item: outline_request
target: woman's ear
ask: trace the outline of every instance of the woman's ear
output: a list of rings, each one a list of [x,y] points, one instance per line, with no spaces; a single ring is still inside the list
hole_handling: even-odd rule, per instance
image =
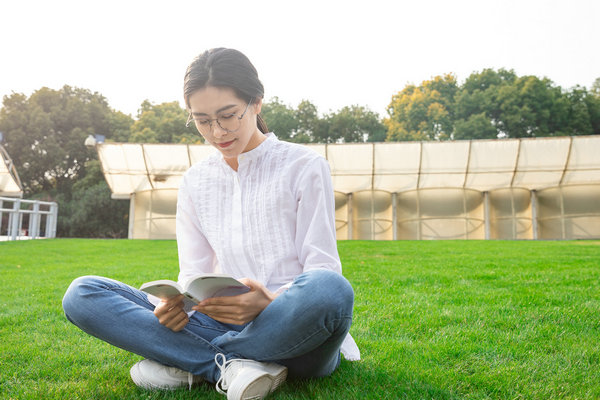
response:
[[[262,107],[262,100],[263,99],[259,98],[254,101],[253,106],[255,109],[255,113],[256,115],[260,114]]]

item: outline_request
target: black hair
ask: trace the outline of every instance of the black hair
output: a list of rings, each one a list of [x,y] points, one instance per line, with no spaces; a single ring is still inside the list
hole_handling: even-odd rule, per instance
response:
[[[264,88],[258,77],[258,73],[250,61],[244,54],[237,50],[225,48],[215,48],[206,51],[195,58],[187,68],[184,79],[184,96],[186,107],[190,109],[189,97],[198,90],[208,87],[231,88],[239,98],[248,103],[264,97]],[[260,131],[264,133],[268,133],[268,128],[262,117],[257,115],[257,124]]]

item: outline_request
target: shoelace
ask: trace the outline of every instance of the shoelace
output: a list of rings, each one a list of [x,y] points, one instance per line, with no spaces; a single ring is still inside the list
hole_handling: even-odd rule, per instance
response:
[[[216,384],[216,389],[220,394],[226,395],[226,391],[229,386],[229,382],[225,378],[225,372],[227,368],[232,362],[237,361],[243,361],[240,359],[234,359],[226,360],[225,354],[220,353],[215,354],[215,363],[219,368],[221,372],[220,377]]]
[[[194,383],[194,375],[192,373],[188,372],[188,389],[191,391],[193,383]]]

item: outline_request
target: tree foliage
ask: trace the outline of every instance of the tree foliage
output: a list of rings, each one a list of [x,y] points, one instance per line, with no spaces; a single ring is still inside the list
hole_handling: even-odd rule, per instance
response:
[[[387,139],[392,141],[407,140],[484,139],[574,135],[600,134],[599,97],[594,88],[589,92],[584,88],[578,86],[566,91],[548,79],[531,76],[518,76],[511,70],[484,69],[469,76],[461,87],[452,75],[439,76],[424,82],[419,86],[409,85],[393,97],[388,109],[389,116],[384,122],[388,128]],[[594,85],[600,87],[598,79]]]
[[[96,158],[96,154],[85,147],[84,142],[89,135],[102,135],[109,139],[115,136],[122,136],[132,121],[110,109],[104,97],[97,93],[93,93],[87,90],[65,86],[59,90],[43,88],[35,92],[28,98],[24,95],[17,93],[4,97],[3,107],[0,111],[0,129],[4,134],[6,148],[13,160],[23,183],[25,192],[29,194],[59,188],[64,191],[69,191],[71,186],[84,171],[86,161]]]
[[[383,139],[385,134],[385,128],[377,114],[362,106],[354,105],[345,107],[334,113],[327,115],[325,119],[327,123],[327,129],[320,128],[317,132],[317,138],[319,142],[332,143],[347,143],[371,141],[375,141]]]
[[[71,195],[67,197],[63,192],[58,195],[60,217],[57,226],[57,236],[68,237],[84,237],[117,238],[127,237],[128,225],[129,202],[120,200],[112,200],[111,191],[105,181],[99,160],[91,160],[86,163],[86,173],[73,187]]]
[[[280,139],[289,140],[294,136],[297,131],[299,126],[295,111],[290,107],[282,102],[277,96],[268,101],[263,103],[261,111],[261,115],[265,121],[270,131],[275,132]]]
[[[319,116],[317,107],[308,100],[301,101],[296,109],[283,103],[279,98],[275,97],[269,101],[263,103],[261,114],[267,123],[269,129],[281,139],[301,143],[332,143],[376,141],[385,141],[385,127],[381,121],[379,115],[365,107],[356,105],[345,107],[335,112]]]
[[[455,76],[448,74],[444,76],[438,76],[429,81],[425,81],[418,87],[410,84],[393,97],[388,109],[389,118],[384,119],[384,123],[387,128],[387,140],[392,141],[446,139],[452,134],[455,102],[455,98],[458,88]]]
[[[129,142],[148,143],[187,143],[194,144],[203,142],[201,135],[198,134],[193,125],[186,127],[185,122],[188,116],[186,111],[176,101],[163,103],[155,105],[146,99],[142,104],[135,122],[131,127]]]

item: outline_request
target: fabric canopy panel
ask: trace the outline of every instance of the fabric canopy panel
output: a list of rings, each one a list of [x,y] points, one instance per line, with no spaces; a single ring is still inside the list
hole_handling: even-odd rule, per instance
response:
[[[148,190],[161,189],[174,189],[178,188],[181,177],[191,164],[191,160],[201,159],[204,154],[199,157],[197,153],[203,153],[201,150],[208,150],[208,145],[198,151],[192,151],[185,145],[145,144],[118,144],[101,144],[97,147],[104,174],[115,198],[124,198],[128,199],[131,194]]]
[[[130,228],[129,237],[133,239],[171,239],[175,237],[175,219],[177,196],[177,190],[173,189],[160,189],[137,192],[131,198],[132,205],[131,206],[133,218],[130,218]]]
[[[546,189],[538,192],[537,197],[539,205],[539,230],[542,238],[565,239],[587,239],[591,237],[598,237],[600,226],[600,185],[570,185],[566,186]]]
[[[12,161],[5,149],[0,144],[0,196],[11,197],[22,197],[23,193],[20,183],[18,175],[12,163]]]
[[[434,188],[409,191],[398,195],[397,204],[397,238],[413,240],[430,239],[485,239],[483,196],[481,192],[469,189],[453,188]]]
[[[522,188],[508,188],[506,189],[497,189],[489,192],[489,207],[490,239],[529,239],[533,238],[532,204],[530,191]]]

